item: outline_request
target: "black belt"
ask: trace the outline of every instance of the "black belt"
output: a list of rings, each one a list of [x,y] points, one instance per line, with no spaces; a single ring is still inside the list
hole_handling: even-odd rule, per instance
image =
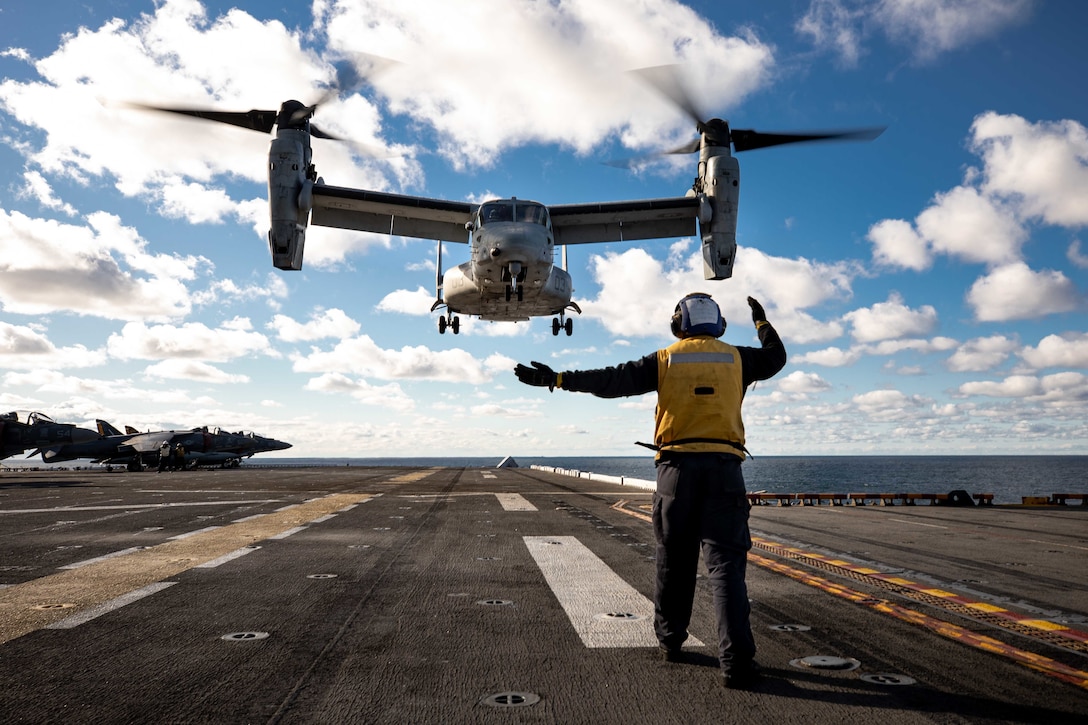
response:
[[[636,441],[635,444],[655,451],[659,451],[668,447],[693,443],[703,443],[724,444],[744,452],[749,458],[755,458],[743,444],[734,441],[712,438],[686,438],[672,441],[658,445]]]

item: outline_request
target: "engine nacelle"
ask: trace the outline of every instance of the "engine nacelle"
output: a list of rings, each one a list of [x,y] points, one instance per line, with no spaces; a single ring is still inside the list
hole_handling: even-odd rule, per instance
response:
[[[301,270],[303,262],[306,227],[295,222],[274,220],[268,234],[268,239],[274,267],[283,270]]]
[[[269,155],[269,178],[268,185],[271,225],[268,235],[269,244],[274,266],[284,270],[298,270],[302,269],[306,229],[309,219],[310,203],[302,204],[303,198],[313,196],[304,192],[312,191],[313,180],[308,177],[310,173],[309,133],[303,130],[280,128],[271,144]]]
[[[739,164],[735,158],[727,154],[711,156],[705,160],[702,188],[711,208],[711,217],[709,223],[700,222],[705,280],[719,280],[731,277],[737,247],[736,238],[737,213],[739,197]]]

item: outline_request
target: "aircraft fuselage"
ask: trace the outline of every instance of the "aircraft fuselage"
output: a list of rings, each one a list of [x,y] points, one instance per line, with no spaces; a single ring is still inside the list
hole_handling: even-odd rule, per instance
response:
[[[477,316],[485,320],[515,321],[526,320],[533,316],[560,314],[570,305],[572,290],[571,279],[566,271],[554,265],[555,244],[547,210],[542,204],[514,199],[490,201],[482,205],[471,223],[471,260],[446,272],[443,278],[444,301],[451,312]]]

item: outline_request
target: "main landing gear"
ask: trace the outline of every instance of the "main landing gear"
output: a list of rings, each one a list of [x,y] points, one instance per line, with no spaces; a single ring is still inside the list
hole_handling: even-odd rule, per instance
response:
[[[566,318],[565,309],[569,309],[581,315],[581,310],[577,304],[573,302],[569,302],[564,310],[560,310],[557,318],[553,318],[552,325],[552,332],[553,336],[558,336],[561,329],[565,332],[567,336],[571,336],[573,332],[573,318]]]
[[[445,334],[448,327],[454,335],[459,334],[460,323],[459,318],[451,313],[440,316],[438,322],[438,329],[440,334]]]

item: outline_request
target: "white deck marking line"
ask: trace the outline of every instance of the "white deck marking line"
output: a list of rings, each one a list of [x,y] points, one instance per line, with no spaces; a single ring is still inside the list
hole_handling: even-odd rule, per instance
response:
[[[276,540],[285,539],[296,533],[306,530],[307,526],[298,526],[286,530],[278,534],[268,537],[271,540]]]
[[[49,513],[60,513],[82,511],[127,510],[148,510],[200,506],[215,506],[268,503],[278,501],[282,499],[265,499],[261,500],[211,501],[172,503],[132,504],[81,506],[67,506],[33,509],[0,509],[0,514],[26,514]]]
[[[44,627],[50,629],[70,629],[162,590],[175,584],[178,582],[157,582],[128,592],[120,596],[53,623],[49,624]]]
[[[653,627],[654,610],[652,602],[627,583],[582,543],[572,536],[524,536],[523,540],[554,594],[587,648],[619,648],[658,647],[658,642]],[[703,643],[690,635],[685,647],[701,647]]]
[[[946,526],[937,525],[914,521],[907,519],[895,517],[887,517],[892,520],[915,525],[928,527],[945,529],[950,528]]]
[[[538,511],[537,507],[531,503],[520,494],[512,493],[496,493],[495,495],[504,510],[509,511]]]
[[[180,534],[166,539],[169,541],[178,541],[221,528],[221,526],[211,526],[200,529]]]
[[[1088,547],[1086,547],[1047,541],[1032,539],[1025,539],[1027,541],[1035,543],[1039,543],[1049,545],[1060,546],[1068,548],[1071,548],[1088,551]]]
[[[61,571],[0,590],[0,645],[70,616],[113,600],[121,592],[142,590],[146,586],[166,581],[204,562],[212,560],[258,541],[266,540],[290,527],[301,531],[310,520],[371,498],[371,494],[330,494],[291,507],[289,511],[267,514],[255,520],[223,527],[181,540],[168,541],[73,570]],[[78,608],[73,612],[67,607],[49,606],[62,604]]]
[[[112,553],[89,559],[72,563],[58,568],[68,570],[77,569],[85,566],[117,557],[124,556],[140,550],[144,547],[131,547],[126,549],[117,551]]]
[[[223,564],[255,551],[262,547],[256,546],[246,546],[204,563],[195,566],[196,569],[207,568],[215,568]]]

